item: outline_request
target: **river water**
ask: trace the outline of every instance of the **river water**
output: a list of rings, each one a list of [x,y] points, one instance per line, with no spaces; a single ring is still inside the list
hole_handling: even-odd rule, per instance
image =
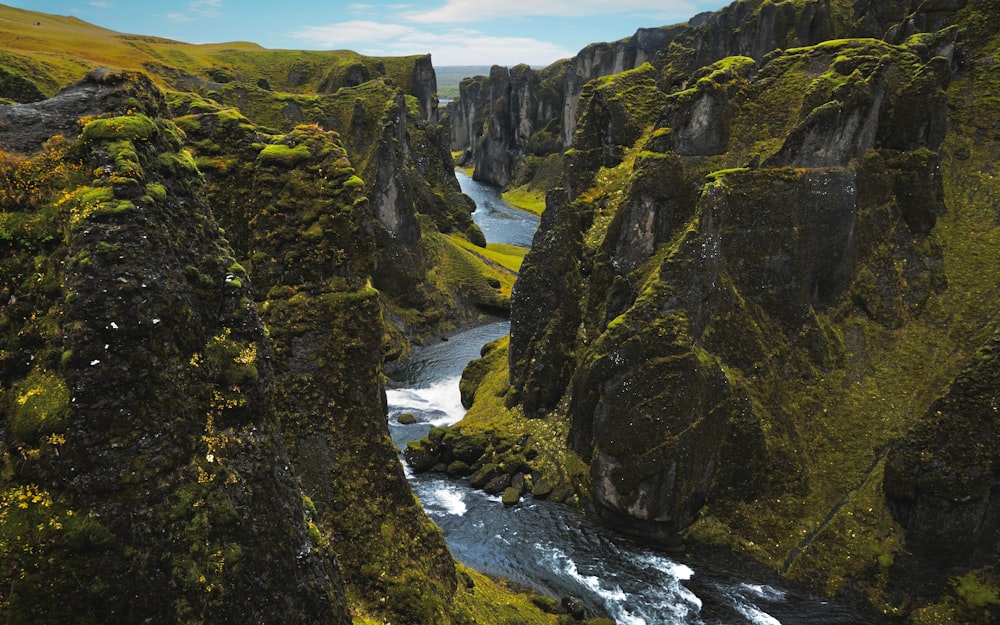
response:
[[[569,506],[526,498],[515,507],[505,508],[499,499],[469,487],[467,481],[450,479],[435,473],[415,475],[406,471],[411,485],[428,514],[441,527],[454,558],[479,571],[509,580],[557,598],[574,596],[594,615],[609,615],[621,625],[841,625],[875,623],[852,608],[781,588],[765,570],[749,573],[747,568],[724,560],[708,563],[680,562],[667,554],[592,523]],[[509,333],[509,322],[499,320],[457,333],[445,341],[418,348],[412,358],[393,369],[387,394],[391,435],[398,448],[426,434],[430,427],[455,423],[464,415],[457,384],[467,362],[479,356],[481,345]],[[506,205],[496,190],[459,173],[462,190],[480,206],[474,216],[489,241],[528,245],[538,218]],[[419,422],[401,426],[397,417],[404,412],[413,414]]]

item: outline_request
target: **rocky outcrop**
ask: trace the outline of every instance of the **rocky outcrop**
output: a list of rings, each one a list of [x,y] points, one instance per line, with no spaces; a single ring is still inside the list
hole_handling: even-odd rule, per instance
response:
[[[447,106],[452,129],[451,144],[452,150],[462,150],[461,164],[475,166],[474,179],[506,187],[517,175],[517,168],[526,157],[547,155],[559,149],[557,129],[562,99],[560,84],[565,68],[562,62],[540,71],[533,70],[524,64],[509,68],[494,66],[488,78],[478,77],[464,80],[460,86],[461,98]]]
[[[935,401],[916,427],[889,453],[884,480],[885,492],[894,514],[904,529],[911,552],[931,565],[953,571],[992,565],[1000,559],[1000,476],[1000,430],[997,413],[1000,366],[997,355],[998,340],[995,336],[977,352],[969,366],[954,379],[946,393]]]
[[[258,87],[234,82],[206,95],[215,102],[236,107],[246,116],[286,130],[309,122],[338,133],[355,166],[377,221],[373,222],[377,260],[372,269],[373,284],[382,294],[393,329],[393,353],[405,351],[407,340],[417,340],[478,319],[484,309],[506,309],[506,299],[488,287],[488,277],[473,286],[461,276],[437,270],[442,246],[452,246],[447,237],[457,237],[482,246],[486,241],[472,219],[473,202],[461,193],[448,148],[448,125],[426,122],[410,105],[412,98],[384,79],[375,79],[360,85],[342,88],[335,95],[299,97],[285,94],[280,97]],[[214,140],[194,147],[197,159],[208,168],[214,170],[218,155]],[[204,106],[185,94],[174,99],[174,111],[185,112]],[[300,115],[289,115],[290,110],[300,111]]]
[[[409,247],[420,262],[397,270],[424,282],[435,261],[422,246],[472,223],[452,172],[446,131],[415,116],[399,89],[375,80],[325,100],[318,114],[343,134],[312,124],[293,126],[284,112],[296,98],[268,97],[265,88],[230,83],[221,91],[265,117],[273,115],[287,131],[266,130],[232,107],[199,95],[163,93],[142,73],[99,71],[53,100],[0,108],[2,158],[2,269],[4,350],[0,352],[3,474],[0,545],[5,563],[0,603],[15,622],[70,620],[86,622],[348,622],[350,608],[404,623],[450,623],[457,586],[455,567],[440,533],[413,498],[387,431],[381,369],[387,332],[385,295],[371,286],[382,253]],[[361,173],[398,185],[398,202],[371,200]]]
[[[562,149],[566,149],[572,145],[576,127],[580,97],[586,84],[595,79],[637,68],[646,63],[650,63],[665,50],[672,40],[683,30],[683,26],[638,29],[632,37],[612,43],[597,43],[587,46],[571,59],[565,73],[562,92],[562,115],[560,120]]]
[[[669,543],[683,538],[723,543],[774,564],[790,577],[816,584],[843,584],[846,577],[876,575],[862,557],[838,578],[821,572],[846,539],[829,525],[856,527],[843,502],[877,481],[879,451],[892,442],[891,428],[864,425],[856,393],[883,357],[897,328],[920,324],[948,287],[941,250],[931,239],[945,208],[940,150],[946,129],[946,94],[955,66],[953,31],[894,45],[876,40],[840,40],[769,53],[760,63],[752,46],[742,56],[717,59],[684,77],[686,88],[664,93],[662,78],[679,69],[669,64],[659,72],[651,65],[588,83],[581,99],[573,147],[566,152],[563,188],[551,193],[534,245],[525,260],[512,302],[508,405],[520,407],[526,416],[570,420],[569,444],[590,466],[593,511],[616,527]],[[864,528],[877,549],[892,550],[885,516]],[[832,451],[816,427],[848,443]],[[893,411],[894,427],[905,429],[909,414]],[[884,510],[885,504],[872,494],[871,510]]]
[[[738,2],[717,12],[698,15],[685,24],[666,27],[639,29],[632,37],[611,43],[591,44],[567,61],[561,61],[541,71],[494,68],[489,78],[478,77],[461,84],[459,99],[447,106],[456,130],[452,138],[452,150],[466,150],[462,163],[475,167],[476,179],[506,187],[517,177],[516,171],[526,158],[559,152],[569,148],[574,140],[585,84],[598,78],[620,73],[650,63],[661,73],[659,81],[668,91],[682,88],[697,69],[730,56],[746,56],[758,61],[774,49],[814,44],[847,33],[847,25],[837,23],[831,0],[813,0],[804,3]],[[534,82],[551,82],[544,108],[523,107],[533,94],[525,86]],[[519,79],[511,82],[510,75],[516,71]]]
[[[380,377],[384,328],[380,295],[368,282],[376,263],[376,207],[364,197],[366,187],[354,170],[338,134],[312,126],[299,126],[262,150],[257,147],[269,140],[251,126],[223,110],[190,114],[177,119],[194,144],[215,145],[213,158],[255,163],[250,168],[206,167],[209,197],[226,230],[242,234],[234,237],[237,256],[251,268],[257,302],[275,345],[273,398],[293,467],[312,508],[312,519],[326,544],[342,564],[348,588],[401,619],[413,607],[400,598],[401,588],[418,588],[424,603],[439,614],[455,590],[455,569],[441,537],[414,500],[389,440]],[[395,512],[376,526],[369,520],[389,509]],[[408,540],[385,539],[406,532]],[[396,102],[391,90],[383,104]]]
[[[77,120],[80,104],[99,92],[98,109],[79,134],[49,141],[37,156],[5,155],[5,195],[25,184],[44,182],[3,215],[4,289],[3,420],[0,543],[4,561],[2,603],[5,616],[15,622],[153,622],[249,621],[279,623],[350,622],[336,560],[316,541],[279,426],[273,398],[272,342],[267,338],[246,273],[237,265],[202,192],[200,173],[182,148],[180,131],[164,116],[163,96],[137,100],[135,93],[159,93],[143,76],[106,72],[92,75],[54,100],[34,109],[4,108],[0,115],[22,118],[33,110]],[[25,282],[21,276],[36,257],[37,279]]]

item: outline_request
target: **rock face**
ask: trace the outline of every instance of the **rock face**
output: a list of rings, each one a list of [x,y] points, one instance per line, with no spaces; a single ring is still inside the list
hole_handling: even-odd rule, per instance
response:
[[[340,89],[335,95],[298,97],[285,94],[278,98],[264,89],[243,83],[230,83],[206,94],[215,101],[237,108],[248,117],[287,131],[309,122],[337,133],[350,155],[376,219],[371,225],[376,244],[376,261],[370,270],[373,284],[382,294],[381,301],[391,328],[390,356],[404,351],[409,340],[418,341],[479,319],[487,311],[507,310],[511,276],[501,277],[507,285],[501,292],[489,286],[495,272],[474,260],[454,242],[458,239],[483,246],[486,241],[471,217],[475,204],[461,193],[448,147],[448,125],[426,122],[413,97],[384,79],[377,78],[359,85]],[[201,167],[213,171],[233,157],[220,154],[214,139],[192,147]],[[178,96],[174,105],[177,111],[187,111],[202,105],[186,101],[190,96]],[[463,266],[441,270],[441,265],[457,256]],[[481,279],[469,280],[469,274],[482,274]]]
[[[350,622],[335,558],[316,544],[307,521],[308,513],[279,430],[274,402],[273,348],[255,307],[246,273],[237,265],[202,193],[198,170],[181,149],[179,130],[163,116],[165,101],[142,75],[97,73],[41,108],[45,115],[77,118],[80,102],[99,92],[96,115],[76,138],[51,140],[36,157],[5,156],[5,172],[25,184],[41,174],[44,184],[4,212],[4,358],[2,531],[4,613],[13,622],[156,622],[247,621],[281,623]],[[23,282],[25,263],[42,253],[36,281]],[[1,115],[25,116],[24,109],[6,107]]]
[[[774,49],[814,44],[847,33],[847,24],[839,24],[830,0],[812,0],[802,3],[738,2],[715,13],[700,14],[685,24],[666,27],[639,29],[633,36],[616,42],[591,44],[567,61],[561,61],[536,72],[522,65],[511,69],[494,67],[488,77],[478,77],[462,82],[459,99],[446,107],[453,123],[452,150],[465,150],[462,163],[475,168],[475,179],[504,187],[525,182],[519,172],[532,158],[560,152],[572,146],[580,112],[580,98],[588,81],[634,69],[648,62],[663,72],[659,82],[668,87],[681,87],[695,70],[729,56],[748,56],[758,61]]]
[[[562,92],[562,115],[560,120],[562,149],[570,147],[575,133],[579,101],[585,85],[592,80],[639,67],[654,60],[682,30],[683,26],[660,28],[641,28],[630,38],[612,43],[598,43],[589,45],[572,58],[566,68]]]
[[[276,348],[272,361],[275,374],[273,398],[296,475],[313,506],[312,517],[330,550],[338,556],[351,591],[391,599],[383,605],[397,612],[395,619],[406,618],[410,606],[394,596],[402,588],[418,589],[425,603],[440,611],[455,589],[454,566],[441,537],[414,500],[389,439],[380,377],[384,326],[378,292],[367,283],[376,262],[376,215],[336,133],[309,126],[295,128],[276,144],[280,153],[301,154],[292,160],[271,157],[254,147],[267,138],[221,111],[184,115],[177,120],[196,144],[214,143],[222,155],[243,162],[255,162],[255,168],[219,168],[206,171],[210,199],[224,226],[236,232],[250,224],[247,237],[234,244],[238,256],[251,266],[257,302]],[[384,516],[384,510],[393,510],[392,518],[374,526],[370,519]],[[406,532],[407,541],[399,541],[396,532]]]
[[[459,163],[475,167],[474,180],[505,186],[514,179],[518,165],[525,157],[549,154],[559,150],[558,126],[561,113],[562,91],[561,83],[565,68],[565,63],[557,63],[541,71],[536,71],[523,64],[510,69],[494,65],[488,78],[478,77],[464,80],[460,86],[460,99],[447,106],[452,129],[451,149],[465,151]]]
[[[869,2],[849,20],[843,3],[743,3],[695,20],[672,36],[669,53],[650,64],[587,83],[581,93],[573,144],[565,155],[563,187],[549,193],[543,219],[512,296],[509,403],[527,416],[570,420],[569,444],[590,465],[592,507],[615,527],[667,542],[684,539],[728,546],[762,560],[789,577],[834,592],[859,579],[880,588],[906,576],[889,568],[905,537],[914,552],[968,556],[948,561],[959,567],[983,566],[996,552],[990,393],[959,378],[935,408],[930,406],[979,345],[998,299],[965,308],[963,290],[981,278],[960,268],[980,254],[947,232],[994,230],[992,214],[956,183],[970,158],[974,172],[996,149],[991,120],[958,130],[949,110],[972,122],[953,83],[967,58],[988,58],[994,50],[978,48],[972,26],[899,38],[899,29],[967,20],[960,4],[922,8],[893,25]],[[874,10],[893,40],[839,39],[786,49],[791,43],[820,40],[870,22]],[[953,430],[977,436],[975,460],[947,460],[971,439],[957,436],[956,447],[937,442]],[[953,356],[936,359],[939,344],[958,330]],[[992,142],[979,151],[966,143],[975,132]],[[916,426],[914,416],[928,413],[927,424]],[[956,38],[967,37],[968,49],[956,48]],[[989,376],[985,363],[972,375]]]
[[[930,408],[921,421],[888,456],[884,484],[886,495],[896,517],[904,528],[913,553],[936,566],[974,568],[994,564],[1000,559],[1000,501],[997,496],[1000,479],[1000,439],[997,412],[999,363],[997,358],[998,338],[994,338],[980,349],[967,369],[960,373],[947,390]]]

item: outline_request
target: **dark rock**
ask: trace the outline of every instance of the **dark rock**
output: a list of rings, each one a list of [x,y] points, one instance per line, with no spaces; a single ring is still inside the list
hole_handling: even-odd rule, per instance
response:
[[[540,478],[535,481],[531,491],[534,496],[541,499],[548,497],[553,492],[553,488],[548,480],[544,478]]]
[[[397,416],[397,420],[399,424],[404,425],[410,425],[414,424],[418,422],[417,418],[411,413],[402,413]]]
[[[481,487],[485,492],[492,495],[498,495],[504,492],[511,485],[511,476],[507,474],[502,474],[491,479]]]
[[[962,566],[970,568],[990,565],[1000,560],[1000,500],[997,496],[1000,479],[1000,431],[997,407],[1000,403],[1000,338],[995,336],[981,348],[967,368],[958,375],[947,390],[931,407],[918,425],[888,456],[884,478],[884,489],[894,515],[905,529],[908,549],[934,566]]]
[[[489,482],[504,474],[499,465],[489,463],[484,465],[473,473],[470,477],[470,483],[473,487],[483,489]]]
[[[425,439],[418,441],[411,441],[403,452],[404,458],[409,466],[416,472],[425,472],[434,468],[440,462],[440,451],[437,445]]]
[[[570,596],[562,597],[561,604],[564,611],[576,620],[581,621],[585,619],[587,615],[586,607],[583,604],[578,598]]]
[[[483,434],[475,434],[473,435],[466,435],[459,439],[452,447],[452,452],[456,459],[471,465],[480,459],[484,454],[489,443]]]
[[[520,501],[521,495],[521,489],[513,486],[510,486],[503,490],[502,495],[502,502],[504,506],[509,507],[515,505]]]
[[[472,474],[472,470],[468,464],[459,460],[455,460],[447,466],[446,473],[453,478],[461,478],[469,476]]]
[[[526,479],[524,473],[517,473],[511,476],[511,488],[515,488],[520,492],[524,491],[526,483]]]

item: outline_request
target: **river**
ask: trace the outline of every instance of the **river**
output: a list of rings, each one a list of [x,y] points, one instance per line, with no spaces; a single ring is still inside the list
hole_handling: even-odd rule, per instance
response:
[[[854,625],[874,622],[846,606],[781,588],[769,573],[725,560],[706,562],[680,562],[667,554],[592,523],[569,506],[526,498],[515,507],[505,508],[499,499],[469,487],[466,481],[449,479],[435,473],[415,475],[407,472],[411,485],[430,517],[440,526],[455,559],[485,574],[501,577],[555,597],[574,596],[594,614],[607,614],[623,625]],[[481,345],[509,333],[509,322],[499,320],[457,333],[445,341],[418,348],[413,357],[392,371],[392,382],[387,390],[390,429],[397,448],[425,435],[430,427],[455,423],[464,415],[457,384],[464,366],[479,355]],[[457,173],[464,192],[478,202],[474,218],[490,242],[527,245],[539,219],[505,204],[496,190]],[[402,426],[396,418],[403,413],[413,413],[419,423]]]

